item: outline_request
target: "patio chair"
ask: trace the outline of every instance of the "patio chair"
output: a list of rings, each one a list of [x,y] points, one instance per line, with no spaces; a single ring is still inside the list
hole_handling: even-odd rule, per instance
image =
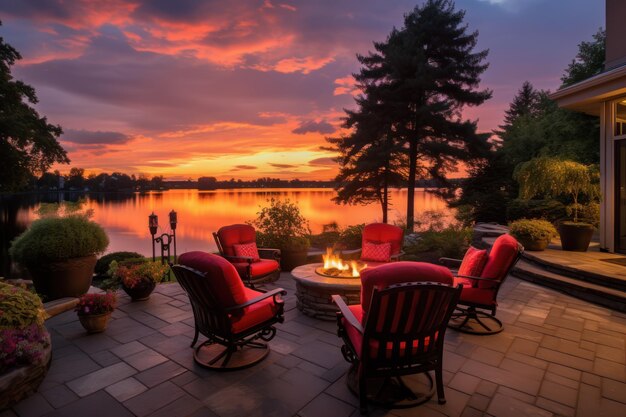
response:
[[[194,316],[195,332],[191,347],[194,347],[200,333],[209,339],[194,350],[194,360],[203,367],[220,370],[230,370],[248,367],[264,359],[270,353],[267,343],[277,334],[274,324],[283,322],[283,301],[280,297],[287,293],[281,288],[265,292],[256,291],[244,286],[234,266],[222,257],[208,253],[195,251],[182,254],[172,269],[178,281],[189,297]]]
[[[256,243],[256,232],[253,226],[245,224],[235,224],[220,228],[217,232],[213,233],[214,238],[221,256],[225,258],[234,265],[241,278],[248,287],[255,288],[256,284],[276,281],[280,275],[280,250],[268,248],[257,248]]]
[[[362,233],[362,239],[361,260],[367,263],[369,267],[377,266],[394,261],[398,261],[401,255],[403,255],[402,249],[404,233],[402,228],[384,223],[373,223],[365,226]]]
[[[512,235],[504,234],[497,238],[490,252],[470,247],[462,260],[446,258],[441,258],[440,262],[452,268],[456,267],[459,269],[455,273],[455,284],[462,284],[463,288],[458,305],[450,320],[449,327],[465,333],[481,335],[497,334],[503,330],[503,323],[495,317],[498,304],[497,299],[498,292],[502,284],[523,253],[523,248]]]
[[[418,262],[397,262],[362,271],[361,304],[348,306],[338,294],[331,297],[340,310],[337,314],[338,334],[345,342],[341,349],[344,358],[353,365],[348,374],[348,386],[359,398],[361,414],[367,413],[367,401],[393,408],[403,408],[416,406],[427,401],[434,395],[435,385],[439,403],[445,403],[442,370],[443,343],[447,324],[457,302],[461,289],[452,287],[453,277],[447,268],[431,264]],[[418,392],[419,388],[412,387],[418,382],[415,377],[402,377],[422,373],[430,386],[427,392]],[[431,369],[435,371],[436,384],[434,384],[430,373]]]

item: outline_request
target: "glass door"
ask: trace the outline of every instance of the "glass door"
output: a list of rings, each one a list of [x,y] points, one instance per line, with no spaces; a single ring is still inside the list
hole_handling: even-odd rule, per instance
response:
[[[615,238],[616,246],[616,252],[626,253],[626,140],[618,140],[616,143],[615,156],[616,154],[616,188],[615,197],[616,208],[615,212],[616,226],[616,234]]]

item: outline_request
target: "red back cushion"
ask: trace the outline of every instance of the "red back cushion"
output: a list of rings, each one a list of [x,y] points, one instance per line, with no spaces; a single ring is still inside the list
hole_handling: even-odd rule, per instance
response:
[[[481,250],[470,246],[465,255],[463,259],[460,267],[458,271],[458,275],[480,277],[488,258],[487,250]]]
[[[257,246],[255,242],[240,244],[233,244],[235,256],[242,257],[251,257],[255,261],[261,260],[260,258]]]
[[[183,254],[179,256],[178,263],[185,266],[192,268],[206,274],[207,282],[209,289],[216,299],[222,303],[222,307],[228,307],[242,303],[247,300],[246,295],[245,288],[237,271],[233,265],[225,259],[219,256],[199,251],[191,251]]]
[[[233,225],[225,226],[219,229],[217,233],[222,246],[223,247],[224,255],[229,256],[237,256],[234,247],[235,244],[242,244],[256,242],[256,231],[252,226],[244,224],[235,224]]]
[[[363,242],[362,252],[361,259],[365,261],[384,262],[390,262],[391,258],[391,246],[390,242],[377,244],[369,242]]]
[[[394,284],[406,282],[437,282],[452,285],[453,281],[453,277],[449,269],[441,266],[422,262],[414,262],[402,261],[382,265],[375,268],[367,268],[361,271],[361,303],[364,317],[368,313],[374,287],[382,289]]]
[[[504,234],[497,238],[489,254],[487,262],[484,267],[480,277],[492,279],[500,281],[503,280],[517,258],[519,251],[519,245],[515,238],[508,234]],[[487,282],[479,282],[479,288],[489,288],[492,286]]]
[[[362,235],[362,245],[366,242],[377,243],[391,243],[391,255],[399,253],[402,247],[404,230],[399,227],[383,223],[373,223],[365,226]]]

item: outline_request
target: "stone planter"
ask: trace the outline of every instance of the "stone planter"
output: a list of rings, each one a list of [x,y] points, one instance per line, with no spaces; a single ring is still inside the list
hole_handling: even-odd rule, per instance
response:
[[[108,322],[110,318],[112,313],[108,311],[108,313],[99,314],[95,315],[78,315],[79,320],[81,324],[85,329],[89,333],[101,333],[107,328]]]
[[[48,344],[42,359],[39,363],[15,367],[4,373],[0,374],[0,411],[11,407],[35,392],[45,377],[50,366],[51,358],[51,345]]]
[[[91,285],[94,269],[97,259],[96,254],[84,257],[67,259],[62,261],[50,262],[35,266],[29,266],[28,270],[32,278],[36,291],[44,297],[48,301],[66,297],[78,297],[86,293]]]
[[[144,279],[132,288],[126,286],[122,284],[122,289],[131,297],[132,301],[141,301],[149,299],[150,296],[157,285],[153,281],[148,279]]]

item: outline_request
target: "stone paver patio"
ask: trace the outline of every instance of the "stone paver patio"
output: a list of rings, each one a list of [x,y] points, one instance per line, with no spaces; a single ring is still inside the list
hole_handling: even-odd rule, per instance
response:
[[[0,417],[69,416],[217,416],[221,417],[250,416],[358,416],[357,400],[346,387],[344,375],[348,368],[340,353],[335,323],[316,320],[301,314],[295,307],[295,285],[289,274],[283,273],[278,284],[289,291],[286,301],[286,322],[278,327],[278,335],[271,343],[272,351],[266,360],[255,367],[241,371],[222,373],[205,370],[194,364],[190,347],[193,319],[186,295],[177,284],[160,285],[149,301],[132,303],[124,295],[106,333],[86,336],[73,311],[49,319],[47,326],[53,337],[53,359],[51,368],[38,393],[5,412]],[[498,316],[505,324],[505,331],[493,336],[474,336],[447,331],[444,362],[447,405],[441,406],[434,399],[418,408],[399,410],[370,409],[371,416],[502,416],[626,416],[626,316],[510,277],[500,291]]]

